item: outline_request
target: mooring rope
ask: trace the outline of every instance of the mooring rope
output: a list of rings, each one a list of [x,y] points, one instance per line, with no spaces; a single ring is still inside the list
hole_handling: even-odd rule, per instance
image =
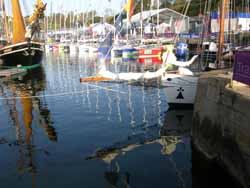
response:
[[[125,92],[124,92],[110,88],[99,86],[92,84],[85,84],[86,86],[95,87],[95,89],[85,90],[78,91],[72,92],[64,92],[52,94],[37,95],[31,96],[24,96],[8,97],[0,97],[0,100],[5,100],[22,99],[27,99],[38,98],[51,97],[55,97],[71,95],[81,94],[91,91],[96,91],[100,89],[116,93],[125,94],[127,93]]]

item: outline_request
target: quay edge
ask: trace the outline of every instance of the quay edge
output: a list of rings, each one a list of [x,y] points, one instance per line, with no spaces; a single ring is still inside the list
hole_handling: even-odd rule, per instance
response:
[[[236,82],[232,88],[230,86],[231,79],[229,74],[226,74],[227,71],[212,71],[201,76],[198,83],[196,98],[194,108],[192,135],[192,141],[195,147],[208,158],[217,162],[244,187],[249,188],[250,186],[250,88]]]

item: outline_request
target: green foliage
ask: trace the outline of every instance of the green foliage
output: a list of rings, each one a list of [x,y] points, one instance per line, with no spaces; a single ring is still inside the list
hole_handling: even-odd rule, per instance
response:
[[[190,16],[196,16],[200,14],[201,12],[203,15],[205,7],[208,7],[210,1],[211,5],[209,12],[210,11],[217,11],[218,9],[218,7],[221,2],[221,0],[191,0],[191,2],[187,15]],[[160,8],[169,8],[181,13],[183,12],[186,0],[176,0],[176,1],[173,5],[169,3],[166,1],[163,3],[162,4]],[[245,11],[244,9],[245,5],[242,2],[244,1],[236,0],[231,0],[233,5],[232,9],[236,11]],[[144,10],[150,10],[150,4],[151,0],[143,0],[144,8]],[[139,13],[141,10],[141,1],[137,1],[139,2],[137,4],[136,2],[135,13]],[[235,8],[234,6],[235,4]]]

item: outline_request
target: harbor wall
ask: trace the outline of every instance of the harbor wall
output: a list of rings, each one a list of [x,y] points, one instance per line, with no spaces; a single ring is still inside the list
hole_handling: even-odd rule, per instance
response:
[[[250,87],[242,86],[229,87],[230,81],[230,76],[222,73],[212,74],[214,73],[202,76],[199,80],[197,94],[194,108],[194,112],[192,132],[193,145],[198,149],[208,158],[216,161],[241,183],[243,187],[250,187]]]

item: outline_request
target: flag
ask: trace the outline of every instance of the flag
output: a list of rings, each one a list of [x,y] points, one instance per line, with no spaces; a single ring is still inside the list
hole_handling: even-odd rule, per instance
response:
[[[128,0],[126,6],[125,4],[125,9],[127,13],[128,17],[129,21],[130,20],[134,13],[134,7],[135,9],[134,4],[134,0]]]
[[[115,23],[116,33],[116,34],[120,33],[121,30],[123,25],[122,18],[122,14],[120,14],[116,19]]]

